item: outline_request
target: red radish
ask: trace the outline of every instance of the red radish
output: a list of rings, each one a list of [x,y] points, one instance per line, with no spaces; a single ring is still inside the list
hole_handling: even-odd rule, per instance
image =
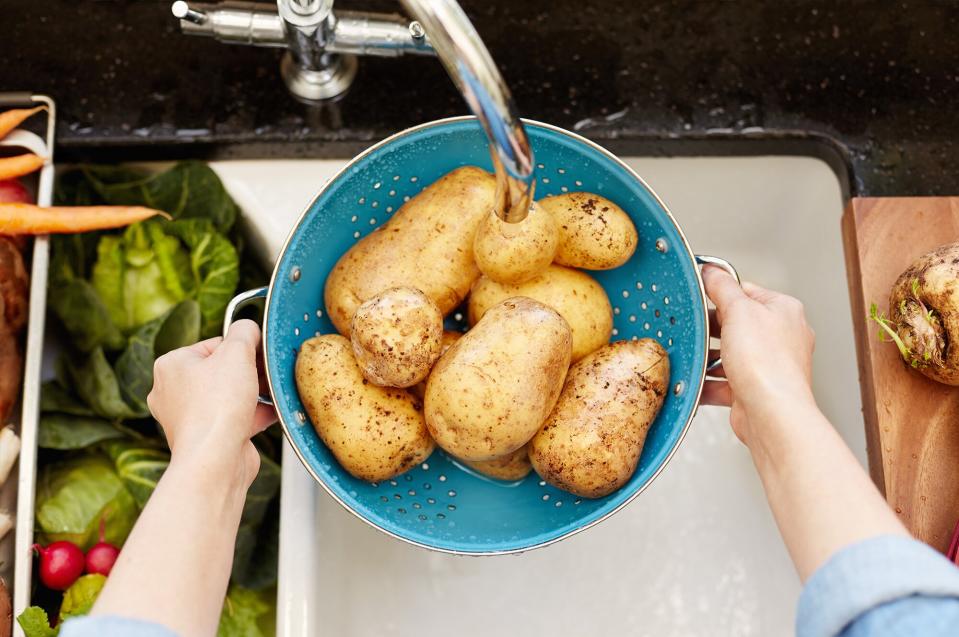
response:
[[[0,180],[0,202],[5,203],[29,203],[31,199],[28,191],[18,179],[9,179],[7,180]]]
[[[32,548],[40,555],[40,578],[44,585],[53,590],[63,591],[70,587],[79,577],[83,573],[84,563],[83,553],[74,543],[67,541],[57,541],[45,547],[35,543]]]
[[[110,573],[119,554],[119,549],[113,545],[105,541],[105,535],[104,520],[101,519],[99,530],[99,542],[90,548],[86,555],[85,562],[85,569],[87,574],[100,574],[106,576]]]

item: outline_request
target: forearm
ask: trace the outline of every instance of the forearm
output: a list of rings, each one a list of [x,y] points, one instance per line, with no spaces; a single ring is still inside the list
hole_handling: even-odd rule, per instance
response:
[[[208,636],[215,634],[231,569],[235,539],[240,520],[246,491],[241,479],[232,477],[234,472],[228,464],[174,459],[155,490],[126,543],[91,614],[117,615],[147,620],[167,626],[183,637]]]
[[[841,549],[856,542],[882,534],[908,535],[907,531],[890,509],[844,442],[825,417],[812,402],[789,407],[789,401],[776,401],[774,407],[753,430],[757,432],[756,440],[750,442],[750,449],[780,531],[803,582],[831,556]]]

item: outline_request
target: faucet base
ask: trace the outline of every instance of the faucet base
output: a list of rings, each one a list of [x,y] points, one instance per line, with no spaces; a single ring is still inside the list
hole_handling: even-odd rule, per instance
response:
[[[356,75],[358,63],[356,57],[351,55],[336,55],[330,56],[330,64],[322,70],[312,70],[301,68],[293,59],[292,55],[288,52],[283,56],[281,64],[281,74],[288,89],[296,98],[308,102],[328,100],[342,95],[349,89]]]

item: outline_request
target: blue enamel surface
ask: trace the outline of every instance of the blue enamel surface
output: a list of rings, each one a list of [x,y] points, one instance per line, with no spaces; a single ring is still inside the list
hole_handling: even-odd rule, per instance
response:
[[[623,167],[593,147],[545,127],[526,124],[538,165],[537,198],[579,189],[600,194],[619,204],[632,218],[639,232],[639,246],[630,262],[615,270],[593,273],[606,289],[616,313],[614,339],[657,337],[669,353],[672,369],[671,384],[683,381],[687,390],[677,397],[670,391],[660,414],[650,430],[638,468],[629,483],[612,495],[596,500],[582,500],[543,483],[534,472],[520,483],[504,484],[464,471],[439,450],[424,464],[389,482],[372,484],[354,479],[341,469],[316,434],[308,418],[303,423],[297,415],[305,413],[294,386],[295,353],[302,342],[315,334],[334,332],[323,305],[323,283],[337,260],[356,240],[384,222],[409,198],[453,168],[470,164],[492,170],[484,135],[475,120],[450,122],[414,131],[361,158],[324,189],[300,224],[277,266],[268,307],[266,333],[269,373],[277,407],[292,442],[315,474],[348,507],[375,525],[405,539],[439,549],[475,553],[521,550],[552,541],[599,519],[629,499],[652,478],[681,439],[684,426],[695,410],[705,355],[705,314],[696,269],[678,233],[656,198]],[[663,254],[654,248],[657,239],[664,238],[669,249]],[[291,275],[299,268],[298,281]]]

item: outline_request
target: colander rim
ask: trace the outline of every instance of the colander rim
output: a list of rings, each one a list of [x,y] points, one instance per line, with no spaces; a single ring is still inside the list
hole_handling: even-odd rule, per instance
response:
[[[709,346],[707,298],[700,268],[683,230],[665,203],[635,170],[606,148],[576,133],[554,125],[522,117],[522,124],[551,131],[585,144],[607,157],[633,177],[660,206],[681,239],[685,253],[693,265],[702,302],[704,326],[703,356],[694,405],[675,443],[651,477],[618,505],[598,518],[552,538],[526,546],[504,549],[488,550],[452,549],[409,538],[385,528],[362,514],[342,498],[317,474],[293,439],[290,428],[280,409],[275,410],[284,436],[301,464],[316,482],[346,511],[373,528],[393,538],[410,545],[441,553],[474,557],[517,554],[552,545],[582,532],[606,520],[627,506],[648,488],[664,470],[680,447],[697,413],[705,380]],[[276,404],[276,395],[270,370],[268,329],[272,296],[283,259],[292,241],[310,212],[329,187],[365,157],[399,139],[420,131],[445,125],[478,120],[472,114],[432,120],[394,133],[357,154],[323,184],[298,217],[287,236],[277,257],[266,293],[262,326],[262,345],[265,373],[271,396]]]

